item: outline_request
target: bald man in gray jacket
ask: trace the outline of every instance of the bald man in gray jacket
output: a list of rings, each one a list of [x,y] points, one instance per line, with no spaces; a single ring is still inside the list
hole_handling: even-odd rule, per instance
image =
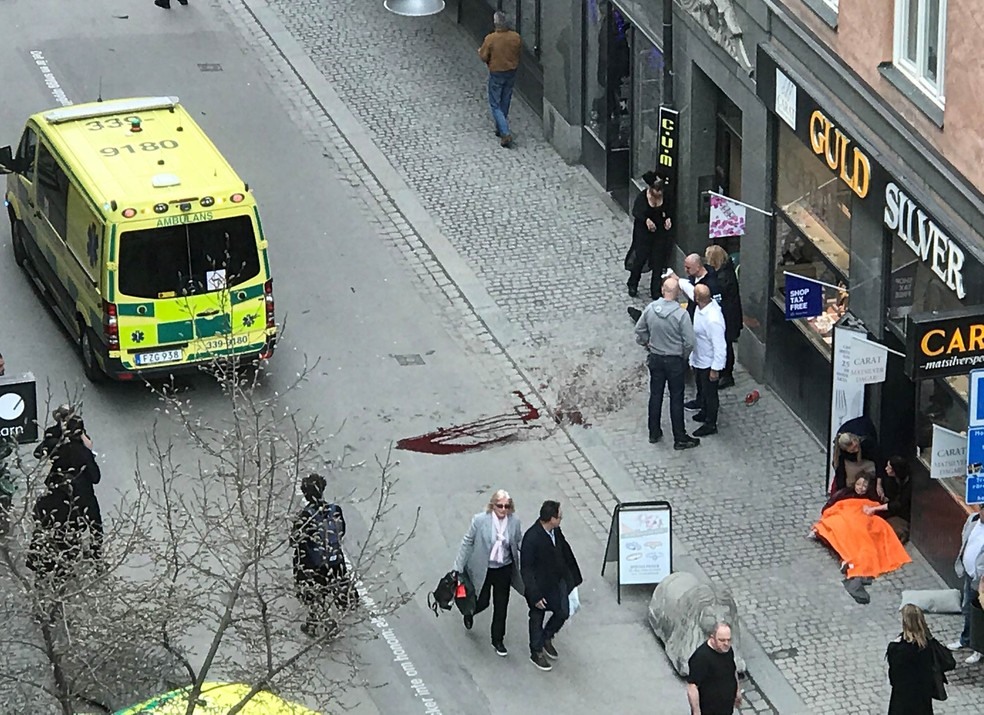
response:
[[[695,345],[694,329],[689,316],[678,301],[680,289],[678,280],[672,276],[664,281],[661,288],[661,297],[648,305],[636,323],[635,332],[636,341],[647,348],[648,354],[647,363],[650,374],[650,394],[648,414],[649,443],[658,443],[662,437],[661,416],[664,390],[668,383],[670,394],[670,414],[674,440],[674,449],[683,450],[699,446],[700,440],[686,434],[684,419],[684,380],[687,360]]]

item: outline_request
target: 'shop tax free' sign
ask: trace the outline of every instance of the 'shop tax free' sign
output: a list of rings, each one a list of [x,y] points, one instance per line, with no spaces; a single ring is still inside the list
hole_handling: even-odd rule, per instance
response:
[[[824,286],[820,283],[786,272],[785,277],[785,320],[814,317],[823,313]]]

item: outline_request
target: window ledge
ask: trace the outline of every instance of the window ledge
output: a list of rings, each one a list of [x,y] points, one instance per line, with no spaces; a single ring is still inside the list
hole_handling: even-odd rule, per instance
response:
[[[804,3],[832,29],[836,30],[838,25],[838,11],[834,9],[823,0],[803,0]]]
[[[910,79],[891,62],[883,62],[878,67],[880,74],[893,86],[904,95],[927,117],[938,127],[942,129],[944,125],[944,110],[935,102]]]

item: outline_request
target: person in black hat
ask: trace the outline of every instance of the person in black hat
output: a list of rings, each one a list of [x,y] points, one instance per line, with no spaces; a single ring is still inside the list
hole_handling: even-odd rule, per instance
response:
[[[632,243],[625,261],[626,267],[630,273],[627,283],[629,297],[636,297],[642,274],[647,263],[651,269],[650,293],[654,301],[660,297],[661,276],[665,268],[669,266],[672,244],[669,232],[673,224],[666,210],[665,197],[665,182],[654,172],[648,172],[642,177],[648,187],[637,195],[632,207],[633,226]]]
[[[100,558],[103,539],[103,526],[100,507],[93,487],[101,481],[101,472],[94,455],[87,442],[83,420],[79,415],[72,415],[66,420],[62,443],[52,452],[52,465],[48,480],[48,484],[57,484],[66,479],[70,481],[73,506],[82,529],[89,534],[88,556],[96,559]]]

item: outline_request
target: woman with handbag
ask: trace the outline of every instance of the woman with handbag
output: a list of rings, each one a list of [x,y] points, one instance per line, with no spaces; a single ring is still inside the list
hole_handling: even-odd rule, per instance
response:
[[[892,689],[888,715],[933,715],[933,699],[945,700],[947,696],[945,689],[946,678],[944,673],[955,668],[955,662],[949,651],[932,636],[926,623],[922,610],[915,605],[907,604],[902,608],[902,634],[888,645],[886,656],[889,668],[889,681]]]
[[[493,611],[491,627],[491,642],[497,654],[504,657],[508,652],[504,645],[507,611],[511,585],[521,594],[523,589],[520,573],[520,550],[522,539],[522,531],[519,519],[514,514],[515,508],[514,503],[508,492],[500,489],[493,494],[484,511],[474,516],[461,544],[452,569],[465,576],[462,580],[471,584],[478,595],[474,611],[463,615],[465,628],[472,629],[473,617],[487,608],[491,600]]]

